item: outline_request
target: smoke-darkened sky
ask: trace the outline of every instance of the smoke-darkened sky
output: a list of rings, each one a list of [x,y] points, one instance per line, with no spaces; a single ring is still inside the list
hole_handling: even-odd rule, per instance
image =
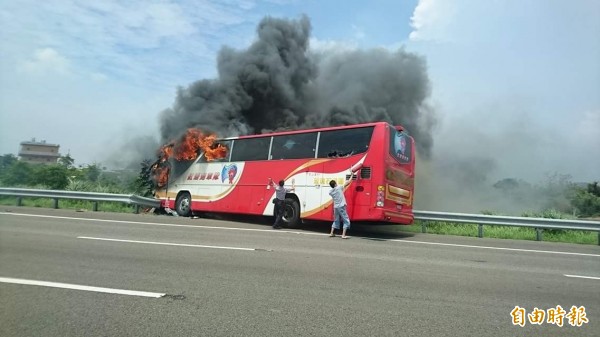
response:
[[[426,66],[424,58],[400,49],[393,51],[382,49],[373,49],[336,52],[332,50],[315,53],[309,50],[311,26],[308,16],[295,20],[266,17],[257,26],[257,39],[246,49],[240,50],[224,47],[218,55],[218,77],[214,79],[203,79],[179,90],[173,108],[164,111],[161,117],[161,129],[162,139],[165,143],[180,136],[190,127],[213,131],[224,137],[265,132],[269,130],[310,128],[319,126],[352,124],[376,121],[385,121],[398,125],[403,124],[417,140],[418,148],[423,156],[429,157],[432,146],[432,132],[435,116],[426,104],[430,89]]]

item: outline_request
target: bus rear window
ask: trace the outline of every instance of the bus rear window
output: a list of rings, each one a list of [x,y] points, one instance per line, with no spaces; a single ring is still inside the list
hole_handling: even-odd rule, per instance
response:
[[[319,140],[318,153],[318,158],[335,158],[351,156],[352,155],[366,152],[369,146],[374,127],[363,127],[361,128],[346,129],[321,132]]]
[[[390,126],[389,128],[390,132],[390,138],[389,149],[390,155],[398,161],[403,164],[409,163],[411,160],[411,138],[406,133],[397,131],[396,129]]]

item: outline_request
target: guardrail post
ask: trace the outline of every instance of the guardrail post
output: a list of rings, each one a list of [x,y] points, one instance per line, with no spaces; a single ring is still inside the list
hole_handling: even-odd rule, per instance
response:
[[[135,212],[134,210],[135,214],[139,214],[140,208],[140,206],[136,204],[135,207]]]
[[[53,207],[54,209],[58,209],[59,208],[58,205],[58,198],[54,198],[53,201]]]
[[[16,206],[22,206],[22,197],[17,197],[16,204]]]
[[[478,236],[479,238],[483,238],[483,224],[478,224]]]
[[[421,229],[422,233],[427,233],[427,221],[422,221],[421,224]]]
[[[96,211],[94,212],[98,211],[98,203],[99,202],[95,201],[93,203],[93,211]]]
[[[536,230],[536,241],[542,241],[542,237],[543,229],[539,228],[534,229]]]

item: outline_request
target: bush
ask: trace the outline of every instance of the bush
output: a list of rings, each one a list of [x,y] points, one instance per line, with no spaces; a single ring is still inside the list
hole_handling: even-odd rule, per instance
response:
[[[571,203],[581,217],[589,217],[596,216],[600,215],[600,187],[598,186],[598,182],[594,182],[587,185],[587,189],[577,188],[575,192],[571,198]]]

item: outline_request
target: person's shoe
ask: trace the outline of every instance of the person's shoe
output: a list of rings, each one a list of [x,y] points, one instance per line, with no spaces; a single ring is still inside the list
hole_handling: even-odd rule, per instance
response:
[[[281,226],[272,226],[273,229],[281,229]]]
[[[333,234],[330,234],[329,237],[334,237],[337,235]]]
[[[349,237],[347,236],[343,236],[340,238],[345,239],[349,239]]]

